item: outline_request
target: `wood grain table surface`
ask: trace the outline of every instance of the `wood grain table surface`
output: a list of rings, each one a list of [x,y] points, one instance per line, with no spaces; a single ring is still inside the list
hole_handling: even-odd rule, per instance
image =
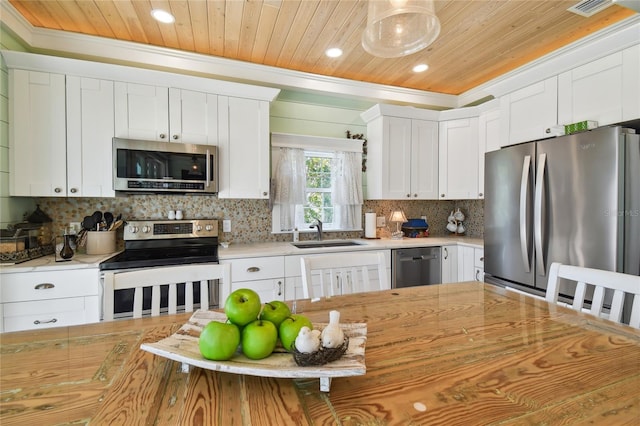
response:
[[[168,337],[187,321],[191,313],[0,335],[0,422],[1,426],[70,424],[121,425],[506,425],[600,424],[605,425],[640,424],[640,331],[486,284],[470,282],[408,288],[328,298],[318,302],[298,301],[297,308],[315,322],[325,322],[331,308],[341,311],[341,322],[366,322],[368,330],[365,357],[367,372],[362,376],[334,378],[329,393],[320,392],[318,379],[286,379],[249,376],[195,369],[183,374],[180,364],[141,350],[139,345]]]

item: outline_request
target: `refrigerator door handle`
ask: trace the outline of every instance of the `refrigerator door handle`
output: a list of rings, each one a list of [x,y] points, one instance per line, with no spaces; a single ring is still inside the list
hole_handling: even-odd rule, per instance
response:
[[[519,219],[520,229],[520,242],[521,254],[525,272],[529,273],[531,270],[530,266],[527,236],[527,225],[526,220],[527,214],[527,192],[531,160],[531,156],[527,154],[524,158],[522,172],[520,190],[520,200],[519,209],[520,215]]]
[[[536,176],[534,202],[534,230],[535,254],[538,274],[545,277],[546,271],[543,255],[542,238],[542,193],[543,189],[546,160],[546,154],[542,153],[538,158],[538,166]]]

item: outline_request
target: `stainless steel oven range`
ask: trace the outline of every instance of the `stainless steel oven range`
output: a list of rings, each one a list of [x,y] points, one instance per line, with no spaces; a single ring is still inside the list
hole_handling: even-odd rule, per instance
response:
[[[196,220],[137,220],[129,221],[124,229],[125,250],[100,264],[101,274],[105,271],[122,271],[136,269],[147,269],[157,267],[168,267],[175,265],[210,263],[218,264],[218,221],[214,219],[200,219]],[[132,317],[133,308],[133,290],[116,290],[114,296],[114,318]],[[219,289],[216,281],[209,282],[210,307],[219,307]],[[151,309],[151,288],[144,288],[143,312]],[[161,311],[167,307],[168,295],[168,286],[161,286]],[[179,284],[178,289],[178,306],[184,306],[185,284]],[[200,303],[200,285],[194,285],[194,305]]]

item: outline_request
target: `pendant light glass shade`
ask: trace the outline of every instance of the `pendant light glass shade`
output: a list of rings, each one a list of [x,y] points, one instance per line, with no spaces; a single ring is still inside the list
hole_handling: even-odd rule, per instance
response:
[[[405,56],[423,49],[433,42],[440,33],[440,23],[436,15],[433,0],[369,0],[367,25],[362,36],[362,46],[369,53],[377,57],[390,58]]]

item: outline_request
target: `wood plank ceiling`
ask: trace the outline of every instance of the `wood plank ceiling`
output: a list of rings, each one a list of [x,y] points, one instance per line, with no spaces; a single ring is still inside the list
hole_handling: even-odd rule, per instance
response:
[[[441,33],[437,40],[425,50],[403,58],[387,59],[373,57],[361,48],[361,36],[367,20],[367,0],[229,0],[225,1],[179,0],[8,0],[34,26],[135,42],[317,74],[361,81],[457,95],[503,74],[552,51],[631,16],[634,11],[614,5],[588,18],[566,11],[578,0],[436,0],[436,13],[441,23]],[[151,18],[150,12],[154,7],[169,11],[177,17],[175,24],[161,24]],[[329,47],[340,47],[345,55],[336,59],[327,58],[324,53]],[[427,63],[430,69],[417,75],[410,70],[418,63]]]

